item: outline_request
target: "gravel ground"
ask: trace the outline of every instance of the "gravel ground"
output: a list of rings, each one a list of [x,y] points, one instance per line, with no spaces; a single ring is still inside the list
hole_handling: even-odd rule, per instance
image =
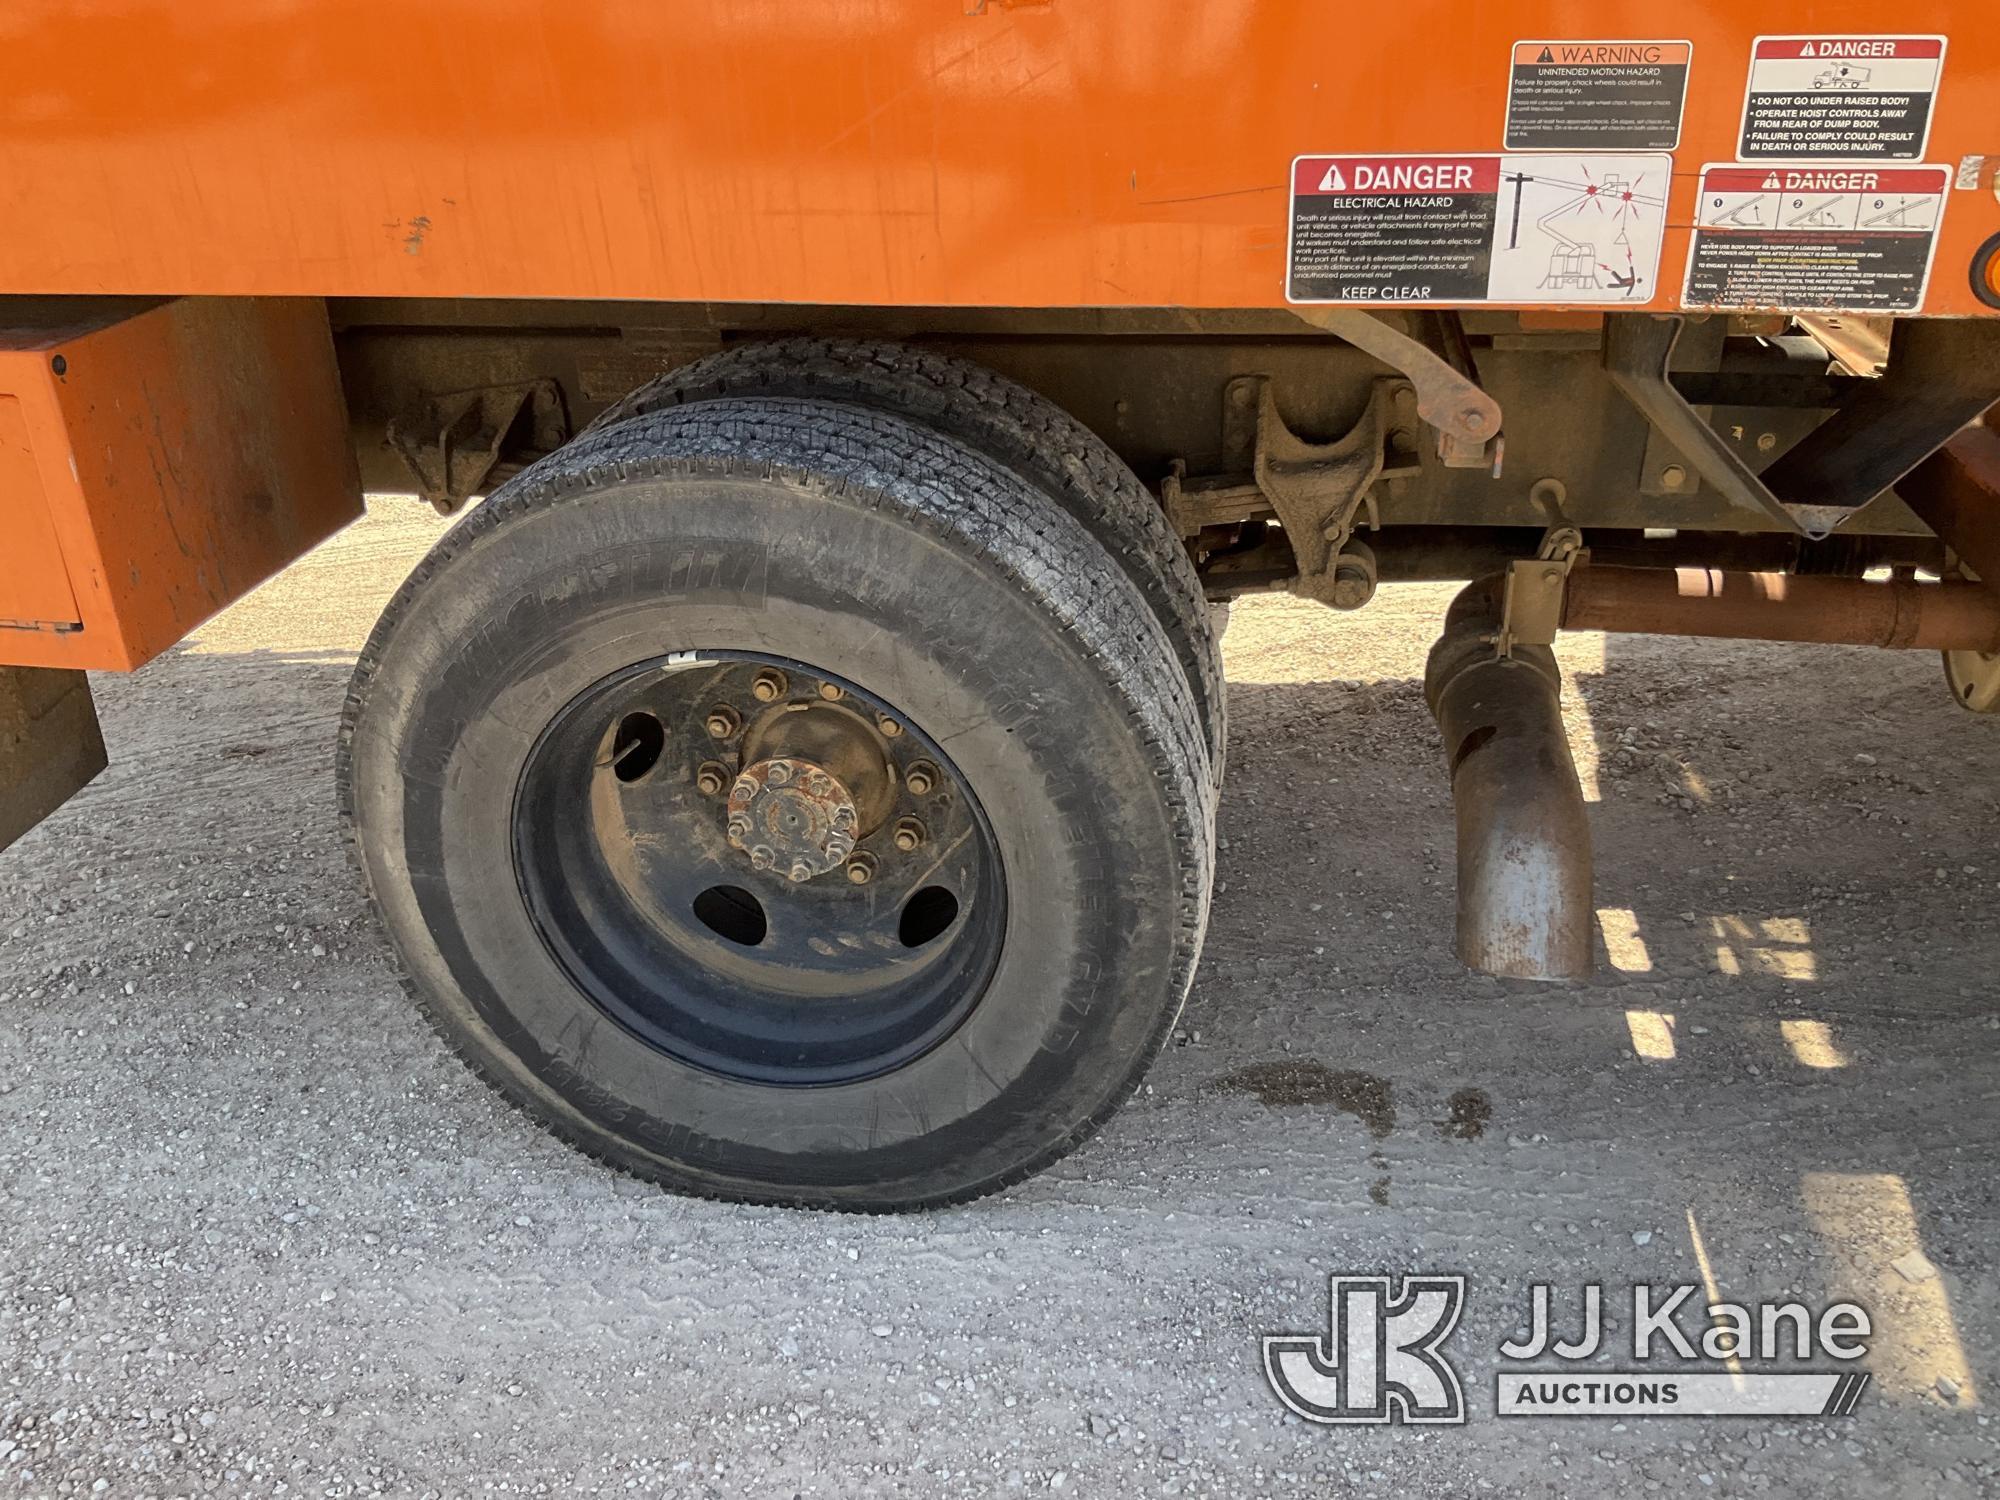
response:
[[[1020,1490],[1217,1495],[1994,1494],[2000,1461],[1981,1395],[2000,1390],[2000,1258],[1994,1181],[1998,724],[1956,712],[1929,657],[1580,637],[1565,644],[1570,725],[1594,805],[1606,963],[1589,986],[1522,988],[1466,975],[1451,960],[1451,811],[1417,676],[1448,589],[1401,589],[1352,619],[1279,598],[1240,604],[1227,640],[1235,728],[1214,925],[1184,1027],[1134,1103],[1081,1153],[1001,1198],[920,1218],[860,1219],[679,1201],[609,1174],[529,1127],[458,1066],[407,1007],[338,840],[328,762],[348,665],[375,611],[441,524],[411,502],[385,501],[362,523],[140,674],[98,682],[113,768],[0,862],[0,1493],[973,1495]],[[1871,1389],[1848,1421],[1496,1420],[1495,1346],[1521,1325],[1526,1285],[1709,1281],[1727,1298],[1857,1296],[1875,1314]],[[1325,1328],[1328,1272],[1465,1272],[1470,1306],[1452,1341],[1473,1409],[1466,1428],[1319,1428],[1285,1416],[1259,1372],[1258,1335]]]

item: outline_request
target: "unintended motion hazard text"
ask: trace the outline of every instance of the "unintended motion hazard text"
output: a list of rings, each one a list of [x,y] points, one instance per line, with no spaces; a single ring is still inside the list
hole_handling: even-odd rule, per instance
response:
[[[1599,41],[1542,40],[1517,42],[1512,52],[1504,143],[1509,150],[1671,150],[1678,144],[1693,48],[1688,41],[1607,40]]]

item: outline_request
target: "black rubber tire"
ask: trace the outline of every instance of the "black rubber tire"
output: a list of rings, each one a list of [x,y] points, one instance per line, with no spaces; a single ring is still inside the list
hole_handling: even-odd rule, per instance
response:
[[[716,1198],[888,1211],[964,1200],[1014,1183],[1076,1147],[1132,1093],[1180,1010],[1205,930],[1213,855],[1213,797],[1192,694],[1145,599],[1079,525],[1038,489],[964,445],[905,420],[852,405],[723,400],[632,419],[584,437],[515,478],[441,540],[392,601],[357,663],[338,746],[341,803],[367,884],[423,1010],[484,1077],[555,1132],[610,1163],[680,1190]],[[593,680],[680,646],[722,650],[747,644],[835,672],[895,703],[947,750],[991,819],[1008,882],[1008,933],[990,987],[957,1031],[915,1061],[872,1081],[782,1089],[718,1076],[651,1049],[593,1007],[554,962],[532,924],[514,874],[509,831],[514,787],[542,724]]]
[[[977,363],[898,343],[802,337],[745,343],[665,373],[629,393],[598,416],[587,430],[598,431],[638,415],[720,398],[765,397],[836,400],[900,414],[967,443],[1042,488],[1107,547],[1156,613],[1196,697],[1215,784],[1223,778],[1227,736],[1226,690],[1219,647],[1193,563],[1156,501],[1125,462],[1094,433],[1054,402]]]

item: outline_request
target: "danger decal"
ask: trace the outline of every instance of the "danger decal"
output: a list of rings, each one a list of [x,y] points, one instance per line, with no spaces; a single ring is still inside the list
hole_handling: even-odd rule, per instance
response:
[[[1580,305],[1647,301],[1655,292],[1671,158],[1657,154],[1456,155],[1303,156],[1293,163],[1287,297],[1299,303],[1495,303],[1517,305]]]
[[[1522,41],[1513,48],[1503,142],[1509,150],[1672,150],[1678,145],[1693,49],[1689,41],[1548,41]]]
[[[1945,37],[1829,36],[1759,37],[1754,43],[1738,152],[1739,160],[1812,159],[1920,160],[1924,154],[1947,50]]]
[[[1832,311],[1920,311],[1951,174],[1944,166],[1891,167],[1831,166],[1748,167],[1732,165],[1705,167],[1682,302],[1688,308]]]

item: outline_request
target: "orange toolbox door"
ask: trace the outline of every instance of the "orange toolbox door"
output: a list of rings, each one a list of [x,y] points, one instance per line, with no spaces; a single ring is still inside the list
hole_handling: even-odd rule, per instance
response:
[[[0,394],[0,530],[7,544],[0,548],[0,630],[61,631],[78,629],[81,618],[38,470],[26,416],[17,396]]]

